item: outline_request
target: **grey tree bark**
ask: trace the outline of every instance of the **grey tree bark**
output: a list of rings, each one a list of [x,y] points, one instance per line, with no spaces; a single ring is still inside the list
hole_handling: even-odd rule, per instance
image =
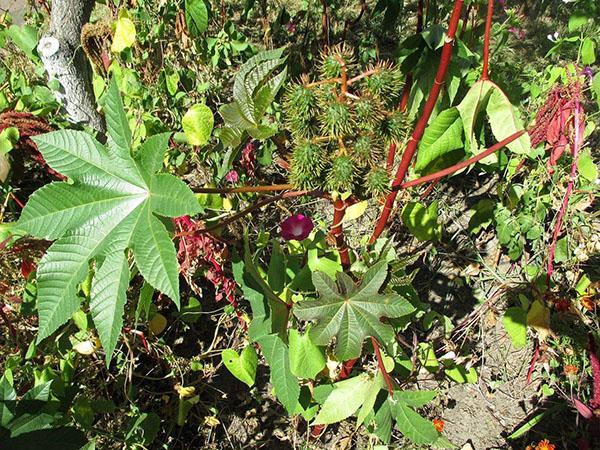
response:
[[[68,114],[69,120],[75,123],[85,123],[103,135],[106,131],[104,118],[97,110],[92,84],[92,70],[80,44],[80,36],[83,25],[88,22],[95,2],[94,0],[53,0],[51,6],[51,14],[49,30],[40,40],[38,47],[38,52],[50,78],[59,80],[60,90],[56,95]]]

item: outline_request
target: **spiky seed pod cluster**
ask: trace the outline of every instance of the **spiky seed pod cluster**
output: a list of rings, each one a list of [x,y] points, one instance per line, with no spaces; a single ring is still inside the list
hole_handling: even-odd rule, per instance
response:
[[[329,48],[321,52],[321,58],[320,71],[321,77],[325,79],[332,78],[337,78],[341,76],[342,72],[342,67],[344,64],[347,70],[352,70],[354,63],[354,59],[353,50],[345,44],[340,44]]]
[[[374,197],[380,197],[384,196],[389,192],[390,188],[390,176],[387,170],[383,167],[373,167],[368,173],[366,177],[365,184],[365,188],[368,194]]]
[[[285,117],[287,128],[299,139],[305,138],[313,134],[315,125],[314,117],[317,110],[317,98],[314,90],[305,87],[308,82],[307,78],[303,78],[299,84],[290,85],[287,89],[284,98],[283,107],[287,113]]]
[[[407,133],[409,125],[403,113],[396,111],[397,99],[402,88],[400,73],[398,69],[390,64],[380,63],[357,73],[352,50],[346,46],[336,46],[328,49],[321,56],[319,71],[322,78],[311,82],[305,75],[295,84],[287,88],[283,101],[285,124],[292,137],[293,146],[289,179],[298,189],[322,189],[341,192],[351,191],[359,197],[382,196],[389,191],[390,176],[385,167],[385,151],[391,140],[402,141]],[[346,85],[342,85],[343,78],[349,81]]]

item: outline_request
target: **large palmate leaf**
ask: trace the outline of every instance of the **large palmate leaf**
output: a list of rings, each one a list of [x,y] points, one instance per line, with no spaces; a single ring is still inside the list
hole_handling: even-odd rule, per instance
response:
[[[179,289],[178,268],[175,249],[165,226],[157,216],[175,217],[199,212],[197,199],[183,182],[170,174],[157,174],[168,140],[168,136],[160,135],[151,138],[136,151],[136,160],[130,155],[131,134],[115,80],[110,83],[104,104],[108,133],[108,142],[106,148],[84,132],[63,130],[36,136],[34,140],[50,167],[69,178],[71,182],[55,182],[41,188],[31,196],[19,220],[19,228],[37,237],[56,240],[39,263],[38,286],[39,341],[48,336],[69,319],[79,306],[78,287],[88,272],[90,261],[96,260],[96,269],[92,284],[90,308],[109,361],[120,332],[129,276],[129,267],[126,250],[131,249],[139,271],[149,283],[179,304]]]
[[[318,322],[309,332],[310,339],[317,345],[327,345],[335,336],[336,340],[335,354],[341,361],[360,357],[363,340],[370,335],[383,344],[394,342],[394,331],[390,325],[380,321],[382,317],[395,318],[407,315],[413,312],[414,308],[409,301],[395,293],[380,294],[379,291],[387,276],[387,263],[382,261],[370,268],[366,273],[360,285],[356,286],[351,278],[343,273],[337,273],[337,284],[323,272],[314,272],[312,277],[313,283],[320,296],[319,300],[307,300],[299,302],[293,309],[295,315],[302,320],[314,320]]]

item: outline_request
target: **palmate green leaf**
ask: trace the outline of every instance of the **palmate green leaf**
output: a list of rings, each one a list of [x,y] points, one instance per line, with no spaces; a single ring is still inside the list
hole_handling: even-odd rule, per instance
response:
[[[363,340],[369,336],[375,337],[381,344],[386,346],[394,341],[394,331],[390,325],[380,321],[381,317],[396,318],[411,314],[415,308],[405,299],[396,293],[380,294],[379,291],[387,275],[387,263],[383,261],[368,269],[360,286],[356,286],[348,276],[342,273],[338,274],[337,286],[324,272],[313,272],[313,283],[320,296],[319,300],[305,300],[298,303],[293,309],[294,314],[301,320],[313,320],[318,323],[310,330],[309,335],[315,345],[327,345],[335,336],[336,340],[335,354],[341,361],[360,357]]]
[[[71,182],[52,183],[36,191],[30,198],[19,220],[19,228],[37,237],[56,240],[41,260],[38,269],[38,305],[39,323],[38,342],[48,336],[69,319],[80,306],[79,285],[87,275],[91,261],[96,260],[96,271],[92,282],[91,303],[92,315],[109,362],[120,331],[129,275],[126,250],[132,249],[136,264],[148,283],[179,303],[179,289],[178,268],[175,249],[166,228],[156,215],[174,217],[199,212],[199,206],[194,194],[179,179],[167,174],[157,174],[168,142],[168,134],[158,136],[141,145],[134,161],[129,148],[130,134],[116,86],[113,80],[104,101],[109,140],[107,148],[81,131],[63,130],[33,137],[46,161],[53,169],[69,177]]]

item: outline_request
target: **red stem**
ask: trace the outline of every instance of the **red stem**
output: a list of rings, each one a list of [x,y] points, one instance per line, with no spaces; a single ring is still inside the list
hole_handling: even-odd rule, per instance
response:
[[[490,43],[491,28],[492,24],[494,0],[488,0],[487,16],[486,19],[484,40],[483,57],[483,66],[482,71],[481,80],[488,80],[489,78],[488,69],[489,65]]]
[[[396,173],[394,184],[400,185],[405,177],[412,159],[432,113],[440,93],[449,66],[453,51],[453,44],[457,27],[459,21],[464,0],[455,0],[453,10],[450,18],[448,30],[444,45],[442,51],[440,61],[437,72],[422,114],[416,125],[412,135],[402,156],[400,164]],[[393,205],[397,195],[397,191],[393,191],[387,196],[385,204],[377,222],[375,229],[369,242],[374,243],[386,227]]]
[[[334,208],[333,223],[331,229],[331,235],[335,238],[336,246],[339,252],[342,265],[345,270],[350,267],[350,263],[349,252],[344,239],[342,222],[348,205],[347,202],[338,198],[333,203]]]
[[[531,381],[532,375],[536,364],[539,358],[540,348],[539,344],[537,344],[531,361],[526,380],[526,385],[529,385]]]
[[[391,171],[393,167],[395,159],[397,145],[395,142],[391,142],[388,151],[387,159],[386,164],[386,170]]]
[[[393,397],[393,383],[390,377],[385,368],[381,354],[378,342],[374,337],[371,337],[372,344],[374,348],[379,368],[386,383],[389,395]]]
[[[600,360],[597,353],[596,344],[593,334],[589,334],[589,346],[588,346],[590,362],[592,368],[593,388],[593,396],[590,402],[590,406],[594,409],[600,408]]]
[[[574,112],[574,135],[572,147],[572,164],[570,177],[562,204],[558,214],[553,234],[552,242],[549,251],[549,255],[547,265],[547,281],[549,285],[553,270],[553,265],[557,241],[561,228],[563,219],[568,207],[569,199],[573,190],[574,184],[577,177],[577,166],[579,153],[579,149],[581,145],[581,138],[583,122],[581,120],[581,106],[577,98],[575,105]]]
[[[392,190],[396,192],[399,190],[404,189],[425,183],[431,181],[433,181],[453,173],[479,161],[501,149],[527,132],[527,130],[521,130],[511,135],[487,149],[481,153],[473,157],[449,167],[429,175],[424,176],[401,184],[392,186]]]

